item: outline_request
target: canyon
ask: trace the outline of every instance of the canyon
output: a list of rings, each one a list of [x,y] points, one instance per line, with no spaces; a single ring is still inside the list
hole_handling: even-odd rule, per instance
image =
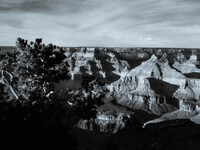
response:
[[[94,98],[102,94],[102,89],[106,89],[104,93],[104,105],[98,106],[96,118],[92,118],[89,120],[80,119],[77,125],[81,129],[115,133],[117,132],[126,126],[126,121],[130,119],[132,115],[136,115],[143,127],[152,124],[169,120],[182,119],[188,119],[196,124],[200,124],[199,118],[200,118],[200,49],[150,48],[97,48],[93,47],[87,48],[64,48],[66,57],[65,61],[70,65],[68,65],[70,80],[66,82],[55,83],[57,88],[63,92],[62,95],[64,95],[66,90],[72,89],[74,93],[81,93],[87,98],[87,94],[80,90],[82,85],[82,76],[94,76],[106,84],[101,89],[97,86],[91,91]],[[1,73],[1,83],[5,84],[7,91],[15,92],[9,84],[11,82],[12,78],[9,72],[5,71]],[[10,94],[11,98],[18,96],[15,94]]]
[[[155,117],[150,117],[142,122],[144,127],[148,124],[156,123],[168,120],[181,119],[189,119],[199,125],[200,107],[200,68],[199,64],[200,58],[200,49],[172,49],[162,48],[158,49],[152,48],[66,48],[66,60],[69,65],[69,73],[71,77],[71,81],[74,82],[80,81],[80,76],[82,74],[95,76],[107,84],[105,86],[109,92],[105,93],[107,98],[112,99],[112,101],[106,102],[105,105],[111,105],[107,103],[112,103],[112,107],[118,107],[114,110],[107,108],[106,110],[101,108],[106,106],[101,106],[98,110],[97,118],[92,120],[81,120],[78,124],[79,128],[90,130],[94,129],[105,132],[116,132],[125,126],[123,117],[130,117],[130,114],[135,114],[141,117],[140,113]],[[127,111],[121,111],[122,108]],[[115,126],[112,129],[111,126]]]
[[[199,149],[200,126],[200,67],[199,63],[200,59],[200,49],[186,49],[164,48],[83,48],[63,48],[65,57],[64,62],[69,65],[65,75],[70,78],[55,83],[55,90],[66,102],[61,105],[67,108],[74,108],[73,96],[77,96],[80,101],[85,100],[90,100],[82,104],[87,105],[87,102],[91,103],[91,100],[101,100],[101,105],[95,105],[95,116],[89,117],[90,113],[90,108],[73,111],[74,114],[84,113],[88,115],[75,116],[63,119],[64,123],[68,123],[73,128],[69,131],[72,135],[76,135],[80,144],[79,149],[134,149],[191,149]],[[19,93],[12,85],[13,79],[12,67],[5,61],[1,61],[0,67],[4,66],[0,74],[0,84],[4,86],[4,90],[8,93],[7,97],[1,97],[9,102],[13,99],[18,99]],[[30,106],[34,106],[37,102],[33,101]]]

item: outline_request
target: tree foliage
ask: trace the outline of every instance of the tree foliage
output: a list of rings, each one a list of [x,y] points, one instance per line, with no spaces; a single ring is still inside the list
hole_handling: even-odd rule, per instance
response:
[[[42,43],[42,39],[37,39],[29,44],[25,39],[18,38],[16,44],[16,51],[15,51],[1,55],[0,60],[0,68],[1,74],[0,79],[0,131],[1,133],[0,138],[4,139],[2,147],[5,149],[34,149],[50,148],[59,149],[64,148],[73,149],[77,146],[77,142],[73,136],[68,133],[70,126],[63,122],[64,119],[72,114],[84,119],[96,118],[96,110],[97,106],[102,104],[103,90],[100,86],[104,85],[95,78],[90,76],[84,76],[82,85],[81,94],[72,93],[68,92],[68,96],[65,98],[60,98],[59,93],[55,92],[55,83],[60,81],[69,79],[68,72],[68,67],[64,49],[52,44],[46,45]],[[70,101],[73,105],[68,105]],[[7,143],[13,143],[9,145],[9,147]]]
[[[70,128],[67,124],[63,124],[63,120],[66,116],[67,109],[64,100],[59,98],[54,89],[54,83],[60,80],[65,80],[69,78],[67,75],[68,71],[66,62],[65,64],[65,58],[64,51],[51,44],[46,46],[43,44],[41,39],[36,39],[35,43],[31,42],[30,46],[25,39],[18,38],[16,44],[18,50],[1,56],[1,66],[0,70],[1,72],[0,95],[0,130],[1,134],[0,136],[3,140],[1,145],[2,149],[36,149],[49,148],[57,149],[66,148],[75,149],[77,143],[74,137],[68,133]],[[9,100],[4,96],[9,95]]]

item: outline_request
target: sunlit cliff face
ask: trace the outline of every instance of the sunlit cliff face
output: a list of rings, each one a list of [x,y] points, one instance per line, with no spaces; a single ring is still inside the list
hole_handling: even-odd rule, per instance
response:
[[[108,90],[107,97],[112,96],[118,105],[135,110],[143,111],[148,114],[156,115],[158,120],[152,120],[155,122],[173,119],[180,119],[185,118],[193,120],[194,122],[198,122],[197,120],[199,112],[199,104],[200,93],[199,89],[200,81],[200,68],[198,67],[199,61],[199,49],[160,49],[159,51],[156,49],[140,48],[131,49],[109,48],[99,48],[91,49],[78,48],[75,50],[69,50],[65,53],[69,62],[69,73],[72,74],[72,80],[76,81],[80,74],[87,74],[94,75],[106,82],[106,87]],[[99,110],[102,114],[97,117],[101,118],[96,122],[93,120],[83,120],[78,123],[80,127],[88,130],[92,130],[86,124],[90,123],[99,126],[104,123],[106,125],[101,129],[105,132],[107,132],[107,127],[110,123],[108,120],[110,112],[102,111],[100,107]],[[113,109],[114,104],[110,102],[106,102],[105,107],[111,105]],[[122,111],[118,109],[115,113]],[[119,125],[123,125],[124,121]],[[115,128],[119,130],[119,127]]]

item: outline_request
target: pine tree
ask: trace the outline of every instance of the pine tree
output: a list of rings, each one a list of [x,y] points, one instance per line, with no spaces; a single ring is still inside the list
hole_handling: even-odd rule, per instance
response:
[[[69,126],[63,123],[63,119],[66,118],[72,114],[84,119],[96,118],[96,108],[102,104],[103,93],[103,89],[101,88],[104,84],[99,81],[95,78],[90,76],[84,76],[81,91],[85,91],[85,96],[83,92],[81,95],[73,94],[68,94],[68,97],[64,98],[60,98],[58,93],[55,90],[55,83],[60,81],[69,79],[68,72],[68,65],[66,60],[65,51],[57,46],[52,44],[46,45],[42,43],[42,39],[36,39],[36,41],[29,44],[26,40],[18,37],[16,44],[16,51],[6,54],[1,57],[0,64],[1,79],[0,82],[0,100],[4,100],[0,104],[0,131],[1,133],[0,138],[4,139],[3,143],[8,143],[9,135],[13,135],[13,136],[10,142],[13,147],[7,147],[7,149],[16,149],[15,145],[19,145],[23,149],[42,149],[37,147],[42,144],[42,148],[47,148],[62,149],[63,147],[71,149],[75,149],[77,143],[72,136],[68,134]],[[71,106],[67,105],[69,100],[73,100]],[[11,98],[4,97],[8,95]],[[20,142],[24,140],[24,144]],[[8,94],[5,93],[7,89]],[[4,146],[2,149],[6,149]]]

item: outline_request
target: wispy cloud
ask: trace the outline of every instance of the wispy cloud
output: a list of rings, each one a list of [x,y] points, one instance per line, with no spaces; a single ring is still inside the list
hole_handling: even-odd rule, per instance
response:
[[[0,32],[2,36],[0,41],[0,45],[12,45],[15,43],[15,39],[19,36],[32,40],[38,37],[42,37],[46,43],[52,42],[59,45],[66,46],[142,46],[165,47],[200,47],[200,23],[199,16],[200,2],[197,0],[186,1],[188,0],[94,0],[25,0],[0,0],[0,18],[1,22],[0,27]]]
[[[48,6],[47,1],[33,0],[24,1],[20,0],[8,0],[10,1],[1,0],[0,3],[1,3],[0,8],[0,12],[14,12],[12,11],[17,12],[41,12],[46,11],[50,9],[49,4]]]

